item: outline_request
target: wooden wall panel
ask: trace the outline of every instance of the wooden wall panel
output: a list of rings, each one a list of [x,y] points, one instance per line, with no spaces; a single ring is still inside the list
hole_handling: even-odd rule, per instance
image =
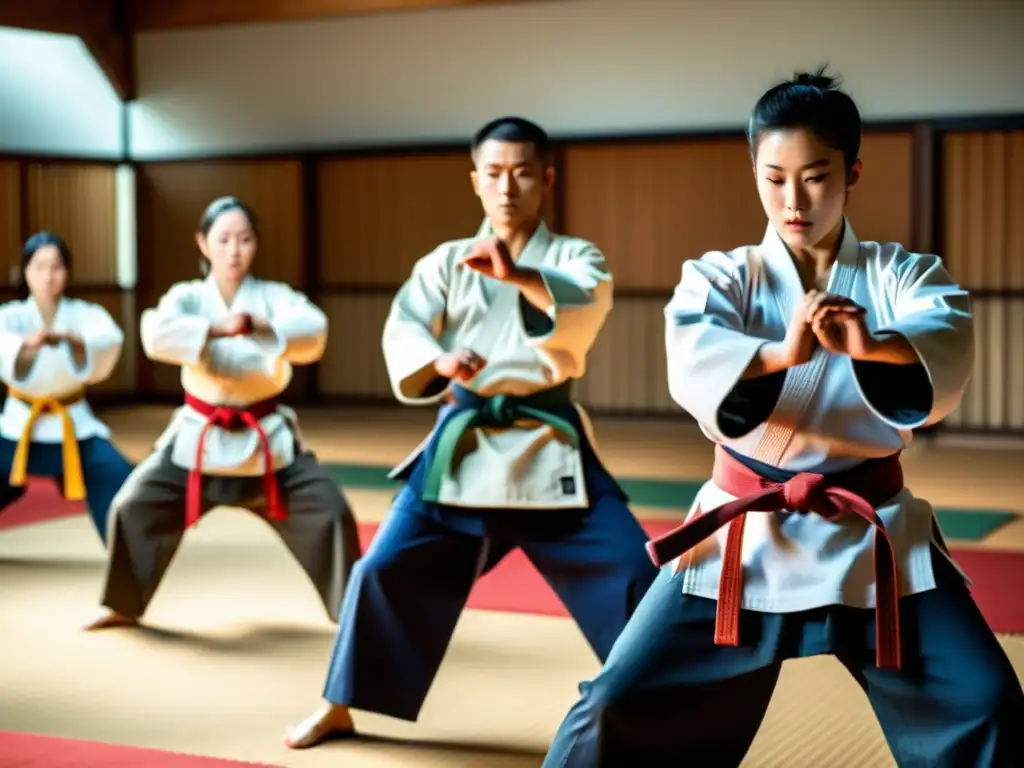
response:
[[[914,138],[912,132],[870,132],[863,135],[861,151],[863,170],[860,181],[850,197],[847,208],[847,216],[858,237],[863,241],[898,242],[911,249],[916,247],[913,241],[913,168]]]
[[[745,142],[741,138],[692,142],[570,145],[565,151],[565,231],[593,241],[607,254],[620,288],[669,289],[678,281],[681,262],[714,249],[725,249],[760,242],[766,227]],[[861,152],[866,171],[850,202],[849,215],[857,235],[864,240],[894,240],[909,243],[911,231],[911,193],[912,135],[908,133],[866,134]]]
[[[595,243],[606,254],[620,288],[669,290],[679,279],[681,262],[715,248],[728,248],[760,240],[764,230],[764,219],[751,175],[749,156],[742,140],[724,139],[715,141],[629,144],[621,143],[569,145],[564,156],[565,231]]]
[[[114,165],[103,165],[53,162],[39,163],[27,164],[26,177],[27,220],[30,233],[45,230],[53,231],[66,241],[72,254],[71,285],[114,285],[117,281],[117,214]]]
[[[975,320],[976,355],[973,377],[961,404],[944,422],[946,426],[988,431],[1024,431],[1024,327],[1024,295],[1003,297],[977,296],[972,301]]]
[[[198,277],[200,253],[194,239],[201,215],[210,202],[220,196],[231,195],[239,197],[252,208],[259,222],[262,242],[252,271],[263,278],[283,281],[301,287],[306,285],[306,267],[301,163],[297,160],[256,160],[252,161],[178,162],[143,164],[138,169],[139,210],[139,312],[155,303],[173,283]],[[181,392],[179,369],[145,360],[155,393],[166,394]],[[304,386],[303,374],[298,371],[292,393]]]
[[[12,286],[18,281],[20,257],[22,245],[21,163],[11,160],[0,160],[0,286]]]
[[[576,387],[576,398],[587,408],[626,414],[683,413],[672,401],[668,393],[664,309],[669,299],[667,295],[663,297],[617,297],[612,311],[588,358],[588,371]]]
[[[466,152],[443,154],[352,157],[324,160],[318,165],[319,280],[328,285],[357,285],[394,286],[406,279],[414,262],[444,241],[473,236],[483,220],[483,212],[470,182],[471,162]],[[548,199],[545,217],[551,225],[554,217],[554,200]]]
[[[1011,132],[953,133],[946,135],[943,144],[944,259],[949,269],[965,287],[976,289],[1024,291],[1024,131]]]
[[[972,303],[975,315],[977,354],[973,379],[961,407],[946,420],[947,425],[982,430],[1024,430],[1024,131],[1008,132],[949,133],[944,137],[942,149],[943,255],[948,269],[962,284],[973,292]]]
[[[327,315],[332,329],[323,361],[317,371],[319,393],[329,397],[382,398],[392,399],[381,347],[381,336],[392,298],[388,293],[345,294],[336,293],[322,297],[320,305]]]

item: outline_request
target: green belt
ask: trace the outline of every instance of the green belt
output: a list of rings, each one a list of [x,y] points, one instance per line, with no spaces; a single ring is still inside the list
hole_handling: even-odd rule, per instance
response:
[[[572,381],[568,380],[557,386],[522,397],[508,395],[480,396],[460,387],[455,389],[456,412],[444,421],[434,442],[432,456],[425,473],[422,498],[426,502],[438,503],[442,480],[450,474],[456,451],[463,436],[468,430],[477,427],[509,428],[518,420],[535,420],[549,426],[568,437],[574,448],[579,449],[580,438],[577,429],[570,421],[550,412],[571,404]]]

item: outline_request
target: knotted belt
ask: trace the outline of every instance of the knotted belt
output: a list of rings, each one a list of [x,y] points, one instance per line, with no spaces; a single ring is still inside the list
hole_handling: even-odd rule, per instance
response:
[[[194,467],[189,473],[187,487],[185,528],[192,526],[200,519],[202,506],[202,466],[206,434],[213,425],[228,430],[253,429],[259,436],[265,463],[263,480],[268,518],[279,520],[287,519],[287,513],[280,501],[279,489],[268,438],[260,423],[261,419],[277,411],[277,398],[271,398],[240,408],[209,404],[186,392],[185,404],[207,418],[199,437]]]
[[[876,586],[876,663],[879,668],[901,669],[899,606],[900,588],[894,551],[885,527],[875,509],[900,493],[905,485],[898,453],[882,459],[868,461],[849,471],[830,475],[800,473],[785,482],[771,482],[732,456],[720,446],[716,450],[712,482],[723,491],[738,498],[705,513],[699,512],[687,523],[647,543],[647,550],[658,567],[685,553],[726,525],[729,529],[721,569],[715,635],[715,645],[739,646],[739,614],[742,601],[742,540],[746,513],[753,511],[772,513],[786,510],[801,513],[814,513],[834,521],[849,512],[855,514],[874,525],[874,562]]]
[[[580,439],[577,429],[570,421],[552,412],[571,404],[572,380],[567,380],[560,385],[525,396],[499,395],[484,397],[462,387],[454,386],[450,397],[455,406],[455,412],[444,420],[439,427],[439,433],[434,441],[433,454],[425,475],[422,497],[423,501],[438,503],[442,481],[451,471],[460,440],[468,430],[477,427],[508,428],[519,420],[534,420],[547,425],[565,435],[575,447],[579,447]]]
[[[29,406],[30,410],[23,430],[18,442],[9,477],[10,486],[20,487],[26,484],[29,454],[35,423],[42,414],[49,413],[60,416],[62,423],[62,451],[65,499],[76,501],[85,500],[86,490],[78,443],[73,421],[67,409],[82,400],[86,394],[84,389],[59,397],[36,397],[22,391],[11,388],[7,394]]]

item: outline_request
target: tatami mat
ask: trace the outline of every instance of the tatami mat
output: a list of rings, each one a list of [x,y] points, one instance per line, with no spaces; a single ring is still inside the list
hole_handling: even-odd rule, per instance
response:
[[[306,752],[291,752],[280,744],[284,727],[317,705],[333,635],[304,576],[262,521],[238,510],[219,510],[188,537],[148,616],[152,630],[85,633],[79,627],[91,617],[103,568],[102,555],[85,518],[77,517],[5,531],[0,538],[0,609],[6,621],[0,644],[4,699],[0,729],[51,734],[302,767],[536,766],[567,708],[575,700],[577,683],[599,668],[573,623],[561,619],[467,611],[419,723],[410,724],[362,714],[357,724],[378,739],[332,744]],[[893,765],[862,693],[832,659],[814,659],[789,664],[758,740],[745,765],[769,768],[876,767]],[[1020,674],[1024,674],[1024,640],[1006,639]]]
[[[599,666],[571,620],[467,610],[418,724],[409,724],[357,713],[357,726],[376,737],[293,753],[282,745],[283,730],[317,707],[334,635],[308,582],[266,525],[241,510],[219,510],[189,534],[146,619],[154,629],[87,634],[79,628],[94,615],[104,557],[85,516],[0,531],[0,604],[5,626],[0,636],[0,730],[41,733],[300,767],[390,768],[535,767],[577,692],[577,684],[595,673]],[[863,694],[836,662],[824,657],[788,664],[764,725],[744,766],[758,768],[880,768],[894,765]],[[924,444],[907,455],[907,475],[915,490],[947,506],[1021,510],[1021,453],[935,448]],[[597,426],[604,458],[617,474],[659,478],[700,478],[710,470],[710,446],[690,426],[669,422],[600,421]],[[400,460],[430,426],[429,412],[303,412],[308,438],[325,461],[389,464]],[[107,415],[119,444],[134,458],[142,458],[167,418],[169,409],[133,409]],[[392,494],[384,489],[345,489],[361,520],[382,519]],[[1020,674],[1024,677],[1024,638],[1002,638]],[[1015,522],[995,533],[1006,547],[1020,548],[1024,533]],[[637,507],[639,517],[657,516],[656,508]]]

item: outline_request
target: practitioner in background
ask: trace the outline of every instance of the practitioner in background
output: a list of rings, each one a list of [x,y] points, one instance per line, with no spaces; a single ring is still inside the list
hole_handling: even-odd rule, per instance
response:
[[[34,234],[25,242],[19,266],[21,298],[0,306],[0,377],[8,390],[0,420],[0,511],[24,495],[28,475],[55,478],[66,500],[85,501],[95,530],[102,541],[106,542],[108,513],[112,500],[134,467],[110,441],[110,429],[94,414],[86,398],[87,389],[110,378],[122,354],[123,333],[108,311],[98,304],[65,295],[71,264],[70,249],[59,235],[46,231]]]
[[[249,274],[259,243],[256,217],[242,201],[230,197],[214,200],[202,216],[197,237],[205,278],[175,284],[141,319],[141,339],[146,354],[155,361],[180,366],[186,403],[176,411],[152,454],[139,465],[115,499],[112,510],[110,557],[101,601],[106,610],[89,628],[137,624],[148,606],[186,530],[216,506],[245,507],[257,513],[273,527],[308,575],[332,621],[336,621],[349,573],[360,552],[355,521],[344,496],[301,437],[296,413],[278,400],[291,380],[293,366],[315,363],[323,356],[327,335],[327,318],[307,297],[283,283],[265,281]]]

